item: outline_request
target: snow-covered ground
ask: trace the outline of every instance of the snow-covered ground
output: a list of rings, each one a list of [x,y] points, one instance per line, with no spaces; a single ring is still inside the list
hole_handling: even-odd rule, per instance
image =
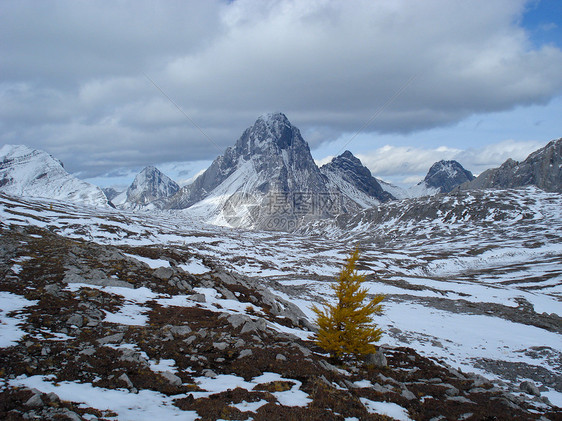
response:
[[[70,238],[81,238],[101,244],[137,246],[158,244],[187,247],[195,257],[185,270],[201,273],[212,270],[203,263],[211,261],[226,268],[258,279],[280,296],[296,304],[312,319],[311,305],[331,298],[329,284],[355,246],[362,250],[361,270],[368,278],[367,287],[371,293],[386,293],[385,312],[378,321],[385,333],[380,342],[412,347],[423,355],[434,357],[456,367],[506,381],[519,382],[529,378],[539,384],[542,377],[531,377],[534,367],[546,368],[560,383],[562,375],[562,196],[533,189],[508,193],[510,202],[517,202],[532,213],[521,219],[518,208],[514,208],[512,218],[494,220],[463,218],[443,218],[416,222],[400,220],[374,227],[366,222],[316,235],[310,235],[249,231],[204,225],[184,211],[161,213],[132,213],[107,209],[94,209],[58,202],[18,199],[0,196],[0,225],[37,225]],[[143,305],[151,298],[166,304],[163,297],[144,295],[137,288],[135,297],[126,296],[122,312],[105,315],[130,323],[143,323]],[[562,392],[543,382],[543,394],[558,406],[562,406]],[[517,373],[505,373],[493,368],[498,361],[526,368]],[[169,265],[166,260],[151,259],[130,254],[134,258],[154,268]],[[10,330],[10,340],[17,340],[17,320],[12,318],[4,328]],[[209,307],[217,300],[212,291],[202,289]],[[34,387],[46,379],[28,378],[19,380]],[[243,311],[222,299],[220,306],[234,312]],[[401,409],[388,407],[389,414],[399,418]],[[139,396],[139,408],[156,397],[150,395],[144,400]],[[84,384],[91,399],[96,399],[96,391]],[[32,304],[13,300],[12,306],[24,306]],[[471,197],[467,194],[464,205],[470,206]],[[491,198],[501,203],[501,193]],[[169,417],[173,418],[176,410],[170,407]],[[123,419],[127,418],[128,409],[123,409]],[[129,294],[123,289],[112,293]]]

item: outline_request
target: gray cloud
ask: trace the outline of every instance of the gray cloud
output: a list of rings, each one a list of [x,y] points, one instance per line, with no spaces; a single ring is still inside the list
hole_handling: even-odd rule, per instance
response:
[[[493,0],[469,2],[459,0],[393,1],[249,1],[177,1],[169,2],[129,1],[116,2],[32,1],[7,1],[0,3],[0,26],[2,78],[0,84],[0,142],[21,143],[47,150],[65,162],[68,169],[90,177],[120,166],[136,166],[169,161],[211,159],[232,143],[262,112],[283,111],[307,135],[312,147],[358,129],[414,75],[416,79],[375,120],[365,131],[406,133],[451,124],[473,114],[510,109],[519,105],[546,103],[562,90],[562,51],[552,46],[533,48],[524,30],[517,25],[526,2],[522,0]],[[147,73],[219,145],[217,150],[142,74]]]

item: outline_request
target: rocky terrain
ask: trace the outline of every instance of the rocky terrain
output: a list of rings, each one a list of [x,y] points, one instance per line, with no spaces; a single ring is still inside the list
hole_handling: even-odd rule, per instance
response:
[[[234,230],[203,225],[182,213],[144,214],[86,208],[66,203],[0,196],[0,331],[1,345],[0,416],[4,419],[237,419],[551,419],[559,419],[562,413],[556,406],[562,393],[559,302],[562,273],[560,242],[560,196],[533,190],[498,193],[479,198],[458,195],[435,219],[430,210],[413,225],[394,211],[394,231],[387,232],[383,221],[379,232],[358,223],[347,232],[321,227],[305,236]],[[361,269],[368,275],[368,289],[387,294],[385,313],[378,322],[385,332],[379,352],[366,361],[334,362],[310,341],[314,329],[309,304],[329,298],[328,286],[354,243],[362,247]],[[472,210],[466,203],[494,203],[501,211],[488,221],[488,212],[477,206]],[[416,202],[402,202],[405,214]],[[441,220],[435,237],[430,231]],[[525,224],[513,223],[517,214]]]

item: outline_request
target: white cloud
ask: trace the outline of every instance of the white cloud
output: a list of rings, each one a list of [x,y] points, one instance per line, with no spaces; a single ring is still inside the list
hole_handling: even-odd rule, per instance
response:
[[[520,161],[524,160],[530,153],[545,145],[545,142],[505,140],[501,142],[485,146],[481,148],[460,149],[444,146],[433,148],[394,146],[387,145],[373,151],[357,155],[363,164],[368,167],[375,176],[385,179],[393,179],[398,176],[401,182],[406,184],[418,182],[423,178],[433,163],[442,160],[456,160],[468,170],[476,175],[489,168],[497,167],[510,158]]]

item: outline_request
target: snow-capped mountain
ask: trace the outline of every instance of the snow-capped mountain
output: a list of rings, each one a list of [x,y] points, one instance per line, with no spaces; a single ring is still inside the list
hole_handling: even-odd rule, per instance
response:
[[[534,185],[546,191],[557,192],[562,192],[562,138],[551,141],[544,147],[532,153],[521,163],[509,159],[499,167],[485,171],[472,181],[461,186],[462,189],[472,190],[477,189],[500,188],[514,188]]]
[[[414,198],[418,197],[431,196],[441,193],[448,193],[461,184],[474,179],[473,173],[463,168],[461,164],[454,160],[441,160],[432,165],[424,179],[417,184],[408,188],[403,188],[378,180],[383,190],[391,194],[398,199]]]
[[[191,184],[182,188],[167,204],[168,208],[182,209],[190,207],[190,214],[199,214],[214,223],[222,225],[259,227],[273,229],[291,229],[304,219],[333,215],[339,212],[339,195],[330,189],[326,178],[322,174],[312,158],[308,144],[302,137],[298,128],[292,125],[283,113],[273,113],[260,116],[253,126],[245,130],[234,146],[228,149],[212,163],[210,167]]]
[[[106,197],[100,188],[84,181],[80,180],[66,172],[61,162],[44,151],[35,150],[23,145],[4,145],[0,150],[0,191],[12,195],[19,196],[45,198],[72,202],[94,206],[109,206]]]
[[[180,189],[179,185],[164,174],[154,166],[147,166],[136,176],[133,182],[126,191],[115,197],[112,202],[117,206],[130,209],[140,208],[152,204],[158,207],[157,202],[175,195]]]
[[[319,170],[327,177],[329,189],[340,191],[348,203],[355,204],[355,208],[348,211],[358,210],[357,205],[361,208],[367,208],[395,198],[392,195],[383,189],[379,183],[371,174],[370,170],[362,164],[360,160],[353,155],[350,151],[346,151],[342,154],[333,158],[331,162],[322,166]]]
[[[454,160],[441,160],[432,165],[423,181],[417,184],[422,188],[419,190],[425,190],[429,192],[433,190],[437,193],[447,193],[451,191],[456,187],[468,181],[472,181],[475,177],[471,172],[463,168],[461,164]]]

